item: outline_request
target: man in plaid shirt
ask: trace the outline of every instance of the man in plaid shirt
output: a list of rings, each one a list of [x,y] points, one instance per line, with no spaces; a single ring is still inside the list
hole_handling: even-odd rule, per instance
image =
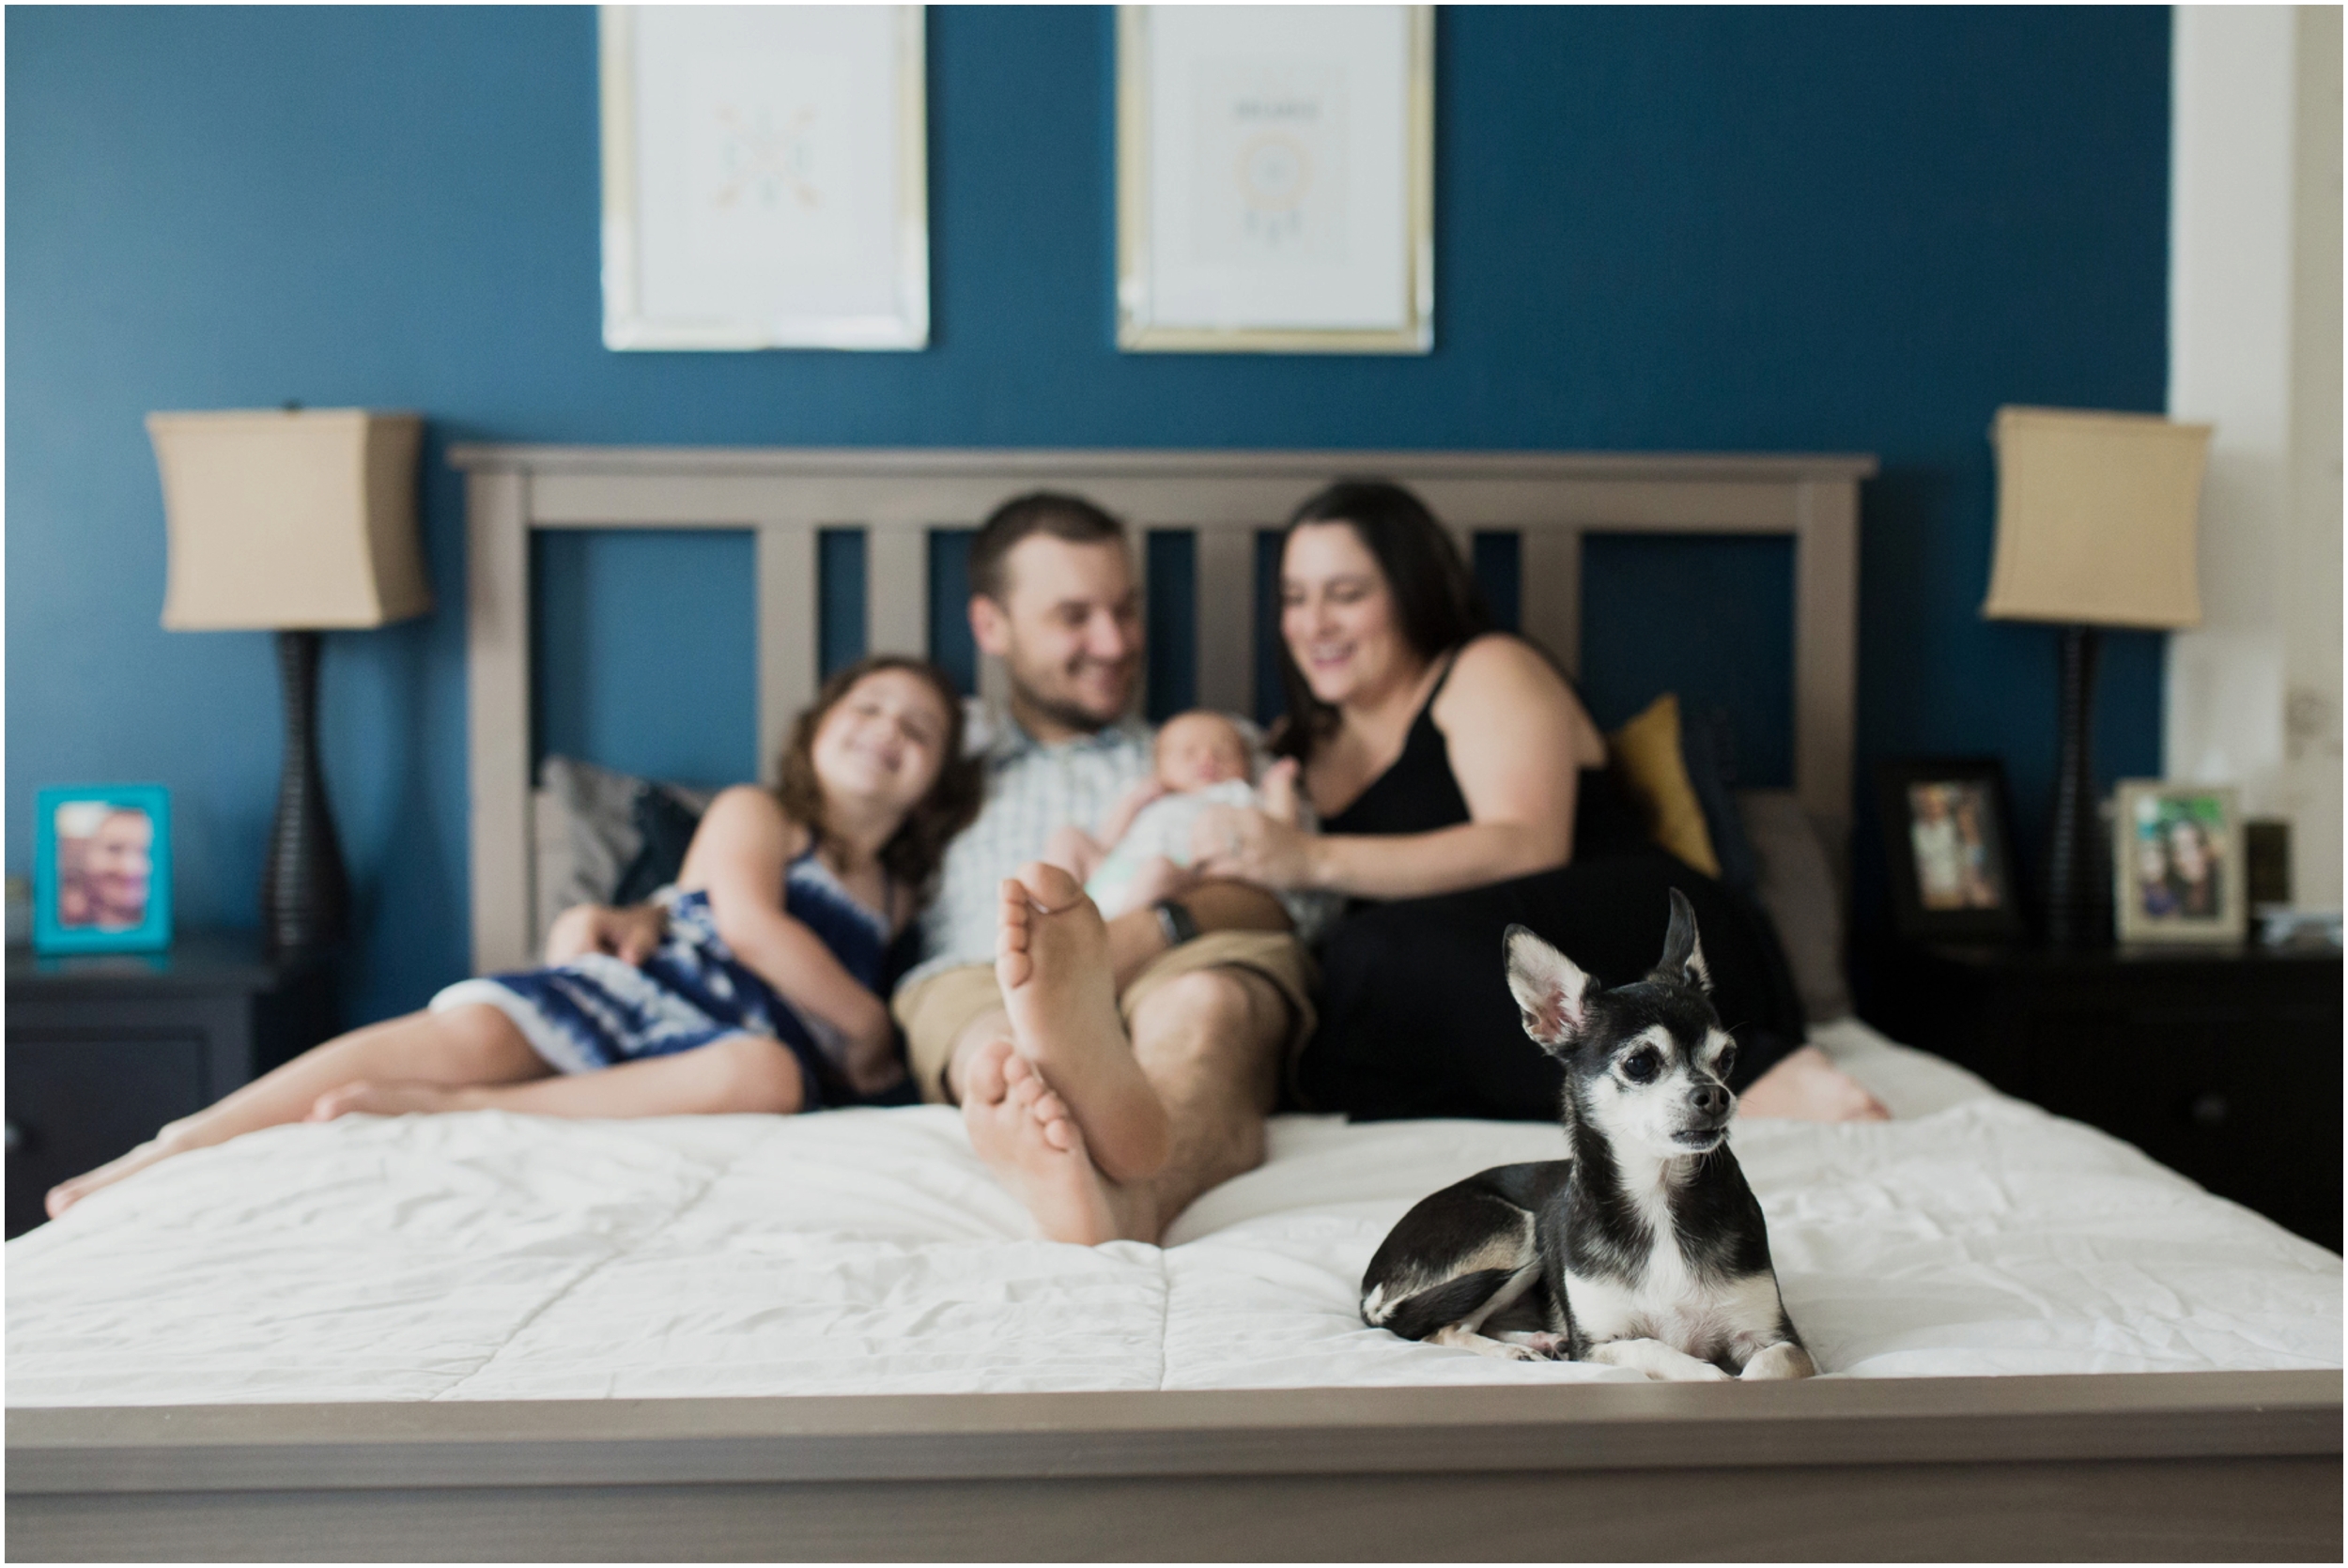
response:
[[[892,1003],[923,1098],[960,1104],[976,1149],[1053,1238],[1090,1244],[1122,1237],[1152,1241],[1198,1193],[1259,1163],[1279,1074],[1312,1029],[1312,963],[1279,900],[1251,884],[1182,879],[1161,889],[1166,896],[1105,923],[1071,875],[1039,861],[1052,830],[1065,822],[1088,828],[1152,767],[1149,730],[1127,716],[1140,668],[1141,607],[1121,524],[1074,496],[1036,494],[1009,500],[983,524],[970,549],[971,623],[980,649],[1003,660],[1011,686],[1006,710],[991,715],[989,798],[981,815],[949,850],[937,899],[924,920],[929,957],[900,984]]]

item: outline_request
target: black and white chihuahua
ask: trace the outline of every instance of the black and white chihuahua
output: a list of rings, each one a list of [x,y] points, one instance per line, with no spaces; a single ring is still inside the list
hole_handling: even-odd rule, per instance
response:
[[[1503,938],[1506,975],[1529,1036],[1568,1068],[1562,1108],[1571,1158],[1492,1168],[1419,1201],[1387,1236],[1365,1273],[1360,1312],[1365,1322],[1404,1336],[1513,1359],[1573,1359],[1634,1368],[1656,1379],[1800,1378],[1815,1370],[1784,1311],[1770,1259],[1764,1216],[1725,1141],[1736,1100],[1726,1084],[1737,1046],[1718,1022],[1691,906],[1674,889],[1662,959],[1645,979],[1608,991],[1525,927],[1510,926]]]

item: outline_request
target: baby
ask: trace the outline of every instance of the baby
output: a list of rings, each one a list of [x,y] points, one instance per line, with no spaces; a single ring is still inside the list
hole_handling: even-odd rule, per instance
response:
[[[1237,724],[1225,715],[1202,710],[1182,714],[1165,722],[1155,740],[1153,774],[1122,796],[1101,824],[1098,838],[1070,825],[1056,829],[1044,857],[1086,880],[1086,891],[1109,918],[1159,898],[1176,869],[1189,865],[1192,825],[1209,805],[1255,807],[1293,824],[1300,816],[1292,769],[1282,767],[1268,775],[1261,792],[1252,782],[1252,748]]]

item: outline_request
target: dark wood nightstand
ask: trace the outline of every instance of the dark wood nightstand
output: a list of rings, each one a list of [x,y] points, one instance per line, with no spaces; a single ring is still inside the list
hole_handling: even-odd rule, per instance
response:
[[[165,953],[39,957],[14,946],[7,954],[7,1103],[6,1234],[11,1237],[43,1222],[42,1199],[49,1187],[133,1147],[170,1120],[191,1114],[334,1032],[332,971],[320,961],[279,964],[263,958],[256,934],[191,932]]]
[[[2342,961],[2338,950],[2297,951],[2248,948],[2112,948],[2063,951],[2036,947],[1942,945],[1887,954],[1872,1020],[1895,1038],[1936,1052],[1981,1074],[2002,1090],[2126,1139],[2163,1163],[2337,1252],[2341,1242]]]

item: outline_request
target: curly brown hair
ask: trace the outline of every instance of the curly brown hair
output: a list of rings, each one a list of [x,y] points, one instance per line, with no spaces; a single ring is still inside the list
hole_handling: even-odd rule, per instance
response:
[[[920,902],[928,902],[948,843],[975,819],[983,801],[984,773],[981,759],[965,755],[964,706],[948,675],[929,661],[904,655],[875,654],[858,660],[829,676],[813,702],[796,717],[781,755],[775,795],[785,813],[809,828],[820,847],[830,842],[822,789],[812,761],[812,742],[825,718],[859,681],[872,674],[896,669],[927,682],[945,708],[947,722],[938,776],[878,853],[882,869],[895,882],[915,890]]]

